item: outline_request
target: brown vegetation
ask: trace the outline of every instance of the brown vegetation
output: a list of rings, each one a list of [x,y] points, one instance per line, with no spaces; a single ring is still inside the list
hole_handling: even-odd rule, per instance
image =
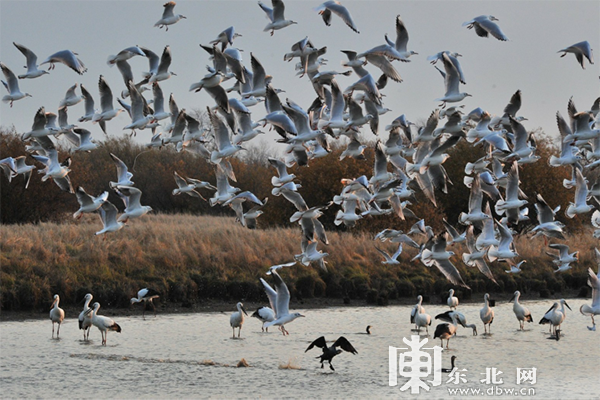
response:
[[[61,293],[61,305],[77,306],[86,293],[91,292],[100,303],[113,308],[128,307],[130,298],[142,287],[150,286],[162,293],[161,302],[192,308],[208,300],[267,302],[260,280],[271,265],[291,261],[294,254],[300,253],[300,228],[273,228],[250,230],[243,228],[230,217],[157,214],[145,216],[132,222],[125,228],[105,238],[93,235],[102,224],[96,215],[87,215],[79,221],[0,226],[0,265],[0,298],[2,310],[46,310],[53,293]],[[331,244],[324,249],[328,252],[328,272],[300,265],[285,269],[282,274],[295,300],[322,297],[367,301],[384,305],[387,301],[402,298],[413,298],[418,294],[441,298],[451,286],[437,269],[409,261],[417,251],[408,247],[400,257],[402,264],[389,266],[380,263],[381,258],[375,249],[372,234],[356,232],[330,232],[329,237]],[[504,273],[507,264],[491,263],[499,287],[485,277],[476,269],[465,267],[457,256],[455,263],[475,293],[520,291],[556,296],[567,290],[578,290],[586,285],[586,269],[594,266],[593,251],[596,241],[588,231],[568,238],[567,243],[581,252],[580,260],[570,272],[555,274],[542,239],[518,236],[516,246],[522,259],[528,259],[522,273],[515,275]],[[460,256],[463,250],[462,245],[456,245],[454,251]],[[471,294],[463,292],[463,299]]]

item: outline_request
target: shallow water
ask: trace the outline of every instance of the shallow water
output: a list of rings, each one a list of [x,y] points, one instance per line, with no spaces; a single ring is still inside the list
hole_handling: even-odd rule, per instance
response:
[[[262,334],[260,321],[247,317],[242,330],[242,339],[232,339],[228,313],[204,313],[160,316],[144,320],[140,317],[115,318],[124,331],[108,333],[108,347],[101,346],[100,332],[93,327],[89,342],[83,342],[76,319],[68,318],[62,324],[60,340],[51,338],[50,320],[0,323],[0,386],[3,397],[55,397],[182,398],[291,397],[350,398],[415,397],[408,391],[399,391],[408,378],[400,376],[396,387],[389,387],[389,346],[406,347],[401,338],[410,338],[409,306],[298,310],[307,316],[286,325],[291,335],[284,337],[277,331]],[[498,390],[525,389],[521,394],[535,397],[581,399],[598,398],[600,394],[598,363],[600,356],[599,331],[591,332],[585,327],[592,322],[577,311],[584,300],[579,299],[568,302],[575,312],[568,311],[560,341],[548,340],[548,327],[536,324],[552,302],[525,302],[536,322],[526,326],[526,331],[520,332],[510,303],[497,303],[491,336],[484,336],[479,314],[480,304],[459,305],[459,309],[471,323],[476,323],[480,334],[473,337],[470,329],[459,328],[457,336],[450,340],[450,349],[442,352],[442,367],[449,367],[451,355],[457,355],[457,366],[466,382],[448,382],[448,374],[443,374],[441,384],[417,396],[423,398],[449,398],[449,390],[460,388],[492,392],[494,398],[512,398],[516,395],[497,395]],[[343,334],[359,352],[356,356],[345,352],[334,359],[335,372],[330,371],[327,364],[323,370],[316,358],[321,349],[304,352],[309,343],[321,335],[332,341]],[[526,383],[516,384],[516,368],[537,368],[535,384]],[[495,385],[480,382],[486,375],[486,368],[496,368],[503,383]],[[424,305],[430,316],[447,311],[447,307]],[[433,321],[428,342],[424,347],[429,348],[441,342],[431,339],[438,321]],[[251,367],[237,368],[237,364],[243,357]],[[373,326],[371,335],[362,334],[367,323]],[[292,369],[283,369],[282,365],[292,365]]]

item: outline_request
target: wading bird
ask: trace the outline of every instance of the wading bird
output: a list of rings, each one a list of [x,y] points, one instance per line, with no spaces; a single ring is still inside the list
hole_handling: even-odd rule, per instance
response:
[[[156,308],[153,302],[153,299],[161,297],[160,296],[159,292],[151,288],[144,288],[139,290],[137,294],[137,298],[135,297],[131,298],[130,303],[131,304],[142,302],[144,303],[143,312],[143,317],[145,320],[145,312],[148,302],[152,305],[154,311],[154,315],[156,318]]]
[[[52,322],[52,337],[54,337],[54,324],[56,323],[58,324],[57,333],[56,335],[58,340],[60,329],[61,324],[65,317],[65,313],[63,309],[59,307],[60,298],[58,294],[54,294],[54,300],[52,304],[52,308],[50,311],[49,315]]]
[[[242,303],[238,302],[236,306],[238,311],[235,312],[231,314],[230,319],[230,324],[232,328],[233,332],[233,334],[232,338],[236,339],[235,338],[235,328],[239,328],[238,331],[238,335],[237,337],[239,338],[241,333],[241,329],[244,321],[244,314],[248,315],[244,308]]]

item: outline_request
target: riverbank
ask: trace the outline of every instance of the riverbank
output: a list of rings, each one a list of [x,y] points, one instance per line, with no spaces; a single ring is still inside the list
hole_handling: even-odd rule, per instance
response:
[[[359,300],[315,298],[299,301],[291,299],[290,310],[303,310],[337,308],[353,308],[415,305],[416,299],[405,298],[390,301],[385,305],[368,304],[366,300]],[[157,315],[162,315],[200,313],[220,313],[229,314],[235,311],[235,303],[217,300],[208,300],[185,308],[182,304],[165,303],[155,299]],[[47,310],[27,311],[0,311],[0,322],[48,319],[49,307]],[[111,317],[119,317],[142,316],[143,305],[135,304],[127,308],[116,308],[102,307],[102,314]],[[423,304],[424,306],[445,307],[444,295],[434,296],[425,294]],[[579,291],[568,290],[561,294],[561,298],[570,299],[590,299],[591,293],[583,293]],[[491,299],[499,304],[510,300],[512,293],[500,293],[490,292]],[[244,307],[250,316],[257,308],[268,305],[268,300],[264,302],[244,302]],[[559,300],[554,297],[545,299],[535,292],[522,296],[521,300],[533,301],[548,300],[549,304],[554,300]],[[67,318],[77,318],[83,307],[68,306],[63,308]],[[461,305],[483,303],[482,296],[474,296],[469,299],[460,298]],[[152,318],[153,312],[150,306],[146,309],[147,316]]]
[[[62,308],[80,310],[85,293],[92,293],[104,311],[130,309],[130,299],[142,287],[152,287],[161,294],[161,306],[177,312],[233,310],[232,304],[240,302],[266,305],[267,300],[259,278],[271,279],[265,273],[271,265],[289,262],[300,252],[300,230],[296,228],[277,228],[249,230],[240,226],[233,218],[158,214],[134,220],[124,229],[102,238],[94,235],[99,223],[97,216],[87,215],[77,222],[0,226],[0,301],[2,314],[8,312],[47,313],[54,293],[60,295]],[[515,243],[520,256],[516,261],[527,260],[519,274],[505,274],[506,263],[489,263],[497,284],[473,268],[465,267],[460,256],[467,248],[462,244],[454,244],[451,249],[457,254],[452,259],[471,291],[452,286],[437,268],[429,268],[418,262],[410,262],[418,250],[406,246],[397,265],[384,265],[375,245],[393,253],[396,244],[374,242],[372,233],[328,231],[330,245],[319,244],[319,249],[327,252],[327,271],[299,264],[279,271],[298,305],[363,305],[412,304],[419,293],[428,296],[434,301],[443,301],[450,287],[456,289],[461,299],[477,301],[484,293],[504,293],[507,300],[516,289],[533,298],[559,298],[570,292],[576,296],[587,284],[587,268],[597,269],[593,248],[598,244],[589,231],[560,241],[579,253],[579,261],[567,272],[556,274],[543,239],[516,235]]]

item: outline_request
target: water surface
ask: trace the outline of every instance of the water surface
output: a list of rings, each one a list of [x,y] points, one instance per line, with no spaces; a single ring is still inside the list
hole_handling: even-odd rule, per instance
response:
[[[63,324],[59,341],[51,338],[51,321],[0,322],[0,386],[3,397],[122,398],[279,398],[283,397],[362,398],[417,397],[399,389],[408,379],[400,376],[396,387],[389,387],[389,346],[406,347],[401,338],[413,335],[409,322],[410,306],[381,307],[340,308],[301,310],[306,316],[286,325],[291,335],[284,337],[276,330],[262,334],[260,322],[252,317],[245,320],[240,339],[232,339],[228,313],[209,313],[162,315],[144,320],[140,317],[114,317],[124,330],[120,334],[109,332],[107,347],[101,346],[100,332],[93,327],[89,342],[83,342],[76,318],[67,318]],[[497,303],[491,336],[485,336],[479,316],[480,304],[459,305],[459,309],[471,323],[476,323],[480,334],[473,337],[470,329],[459,328],[457,336],[450,340],[450,350],[443,350],[442,365],[449,368],[451,354],[457,356],[457,366],[466,382],[448,383],[448,374],[443,374],[442,384],[427,392],[421,391],[420,398],[449,398],[449,390],[458,388],[485,391],[500,389],[535,389],[521,393],[529,397],[583,399],[600,398],[598,366],[600,355],[599,331],[593,332],[585,328],[592,322],[577,311],[568,312],[560,341],[548,340],[548,327],[536,324],[550,306],[550,301],[523,302],[531,310],[535,323],[526,325],[526,332],[518,331],[518,323],[512,311],[512,304]],[[304,352],[310,342],[323,334],[330,342],[343,334],[359,352],[356,356],[345,352],[334,359],[335,372],[321,368],[317,358],[321,349]],[[516,368],[536,368],[536,384],[516,384]],[[486,377],[486,368],[496,368],[503,383],[497,385],[481,383]],[[423,305],[432,317],[449,309],[440,305]],[[432,322],[427,349],[441,342],[432,338],[438,320]],[[576,299],[568,301],[573,310],[577,310],[586,300]],[[250,365],[247,369],[235,367],[242,358]],[[373,326],[371,336],[362,333],[368,323]],[[517,397],[493,394],[493,398]]]

